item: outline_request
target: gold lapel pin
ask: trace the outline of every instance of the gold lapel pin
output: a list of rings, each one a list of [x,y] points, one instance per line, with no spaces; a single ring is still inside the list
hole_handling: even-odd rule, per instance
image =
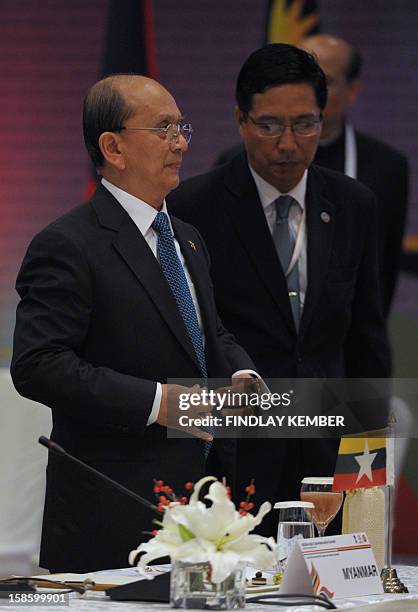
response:
[[[196,252],[196,246],[194,242],[190,240],[188,240],[188,242],[191,248]]]

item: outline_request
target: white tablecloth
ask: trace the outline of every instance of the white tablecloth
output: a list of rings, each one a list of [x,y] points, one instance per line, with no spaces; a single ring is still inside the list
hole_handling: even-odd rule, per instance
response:
[[[372,612],[380,610],[390,612],[399,610],[399,612],[408,611],[418,611],[418,567],[408,566],[401,566],[397,568],[399,577],[409,589],[409,593],[404,595],[392,595],[388,594],[340,600],[333,602],[341,609],[362,609],[365,605],[364,612]],[[88,592],[83,598],[73,594],[70,595],[69,606],[27,606],[26,610],[33,609],[39,612],[63,612],[68,609],[79,612],[103,612],[119,610],[125,612],[147,610],[155,612],[170,610],[168,604],[163,604],[144,602],[112,602],[102,592]],[[245,610],[255,610],[267,612],[274,609],[283,611],[302,612],[322,611],[325,609],[316,606],[290,607],[274,607],[270,605],[258,604],[247,604]],[[0,611],[9,611],[17,606],[9,605],[1,605],[0,599]],[[378,604],[376,608],[372,605],[381,603],[381,608]],[[20,611],[26,606],[19,606]]]

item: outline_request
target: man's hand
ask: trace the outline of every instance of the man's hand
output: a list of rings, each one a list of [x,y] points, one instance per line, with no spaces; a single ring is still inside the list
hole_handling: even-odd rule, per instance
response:
[[[185,411],[180,410],[180,396],[184,396],[192,394],[201,393],[202,389],[197,384],[192,387],[187,387],[174,384],[162,384],[162,396],[160,409],[156,422],[165,427],[177,429],[209,442],[213,440],[213,436],[209,433],[193,425],[180,426],[179,420],[181,416],[186,416],[189,418],[201,418],[211,413],[212,407],[200,405],[194,407],[189,401],[189,408]]]
[[[231,380],[232,388],[236,391],[244,392],[249,393],[261,393],[261,388],[260,384],[261,380],[253,374],[249,373],[240,373],[233,375]]]
[[[230,387],[223,387],[216,390],[217,393],[228,396],[221,411],[221,416],[234,415],[241,415],[239,416],[251,415],[255,413],[255,409],[242,400],[251,395],[260,393],[260,381],[257,377],[250,373],[241,373],[232,376]]]

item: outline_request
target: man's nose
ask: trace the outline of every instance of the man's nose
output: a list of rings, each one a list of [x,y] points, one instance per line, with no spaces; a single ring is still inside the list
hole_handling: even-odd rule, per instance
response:
[[[171,143],[171,148],[174,150],[181,150],[184,154],[188,149],[188,145],[187,141],[180,131],[179,131],[178,135],[172,138]]]
[[[294,133],[292,127],[287,125],[284,129],[283,133],[278,139],[278,148],[285,150],[292,150],[297,148],[297,145]]]

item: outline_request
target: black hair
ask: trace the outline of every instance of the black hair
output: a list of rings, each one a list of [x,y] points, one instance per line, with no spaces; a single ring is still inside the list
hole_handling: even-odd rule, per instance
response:
[[[327,97],[326,77],[313,55],[303,50],[291,45],[279,43],[274,43],[265,46],[252,53],[244,63],[238,76],[236,88],[236,103],[245,116],[252,109],[253,94],[262,93],[272,87],[281,85],[305,83],[310,84],[313,88],[318,106],[321,111],[325,108]]]

